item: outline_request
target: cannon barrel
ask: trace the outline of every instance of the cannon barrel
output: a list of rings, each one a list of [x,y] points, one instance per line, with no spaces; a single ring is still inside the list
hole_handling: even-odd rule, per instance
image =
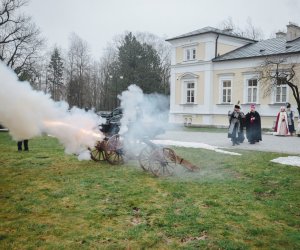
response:
[[[183,158],[182,158],[176,154],[175,153],[176,157],[176,162],[181,165],[190,170],[191,171],[198,171],[199,169],[200,168],[190,162],[186,160]]]

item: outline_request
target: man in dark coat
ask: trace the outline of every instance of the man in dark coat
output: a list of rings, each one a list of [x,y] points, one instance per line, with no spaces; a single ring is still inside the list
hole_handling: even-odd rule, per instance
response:
[[[251,145],[262,140],[261,129],[261,121],[259,113],[256,111],[255,110],[255,105],[252,104],[250,108],[250,112],[247,113],[245,118],[246,128],[246,134],[247,138]]]
[[[243,143],[245,139],[244,133],[245,123],[245,114],[242,112],[240,112],[241,117],[240,124],[240,130],[238,134],[238,139],[239,143]]]
[[[230,123],[228,131],[228,138],[231,138],[232,143],[233,147],[235,145],[239,145],[239,143],[241,139],[241,134],[240,136],[241,128],[242,116],[240,111],[240,107],[239,105],[235,105],[234,110],[233,112],[229,114],[229,123]]]
[[[24,144],[24,151],[29,151],[28,143],[28,139],[25,139],[27,140],[19,141],[18,142],[17,141],[18,151],[22,151],[22,144]]]

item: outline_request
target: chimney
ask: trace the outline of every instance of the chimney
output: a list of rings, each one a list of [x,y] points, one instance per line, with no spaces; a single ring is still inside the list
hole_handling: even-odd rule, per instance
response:
[[[279,31],[276,33],[276,38],[286,38],[286,34],[287,35],[285,32]]]
[[[287,37],[286,35],[287,42],[288,42],[300,37],[300,28],[297,24],[290,22],[289,23],[287,26]]]
[[[233,30],[232,28],[226,28],[222,30],[224,31],[223,32],[227,33],[232,34]]]

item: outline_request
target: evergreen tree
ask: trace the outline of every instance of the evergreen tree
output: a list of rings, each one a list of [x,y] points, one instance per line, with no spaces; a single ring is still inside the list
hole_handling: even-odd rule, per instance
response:
[[[163,93],[163,89],[161,84],[162,80],[161,78],[162,72],[160,58],[157,52],[152,46],[145,43],[141,44],[132,33],[128,33],[125,37],[119,49],[118,56],[118,61],[117,65],[114,70],[115,79],[116,79],[113,85],[117,85],[118,93],[126,89],[129,85],[134,84],[138,86],[142,89],[144,93],[151,93],[155,92],[159,93]],[[124,79],[118,79],[121,75]]]
[[[53,100],[58,101],[60,100],[63,94],[63,72],[64,68],[62,59],[59,52],[58,48],[54,48],[48,68],[47,80],[49,81],[49,85],[48,87],[50,91]]]

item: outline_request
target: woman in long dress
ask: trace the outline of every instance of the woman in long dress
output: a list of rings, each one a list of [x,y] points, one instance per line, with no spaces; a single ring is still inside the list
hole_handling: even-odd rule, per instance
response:
[[[284,106],[282,106],[279,113],[278,112],[275,126],[275,131],[274,135],[285,136],[290,135],[288,124],[288,119],[286,111]]]

